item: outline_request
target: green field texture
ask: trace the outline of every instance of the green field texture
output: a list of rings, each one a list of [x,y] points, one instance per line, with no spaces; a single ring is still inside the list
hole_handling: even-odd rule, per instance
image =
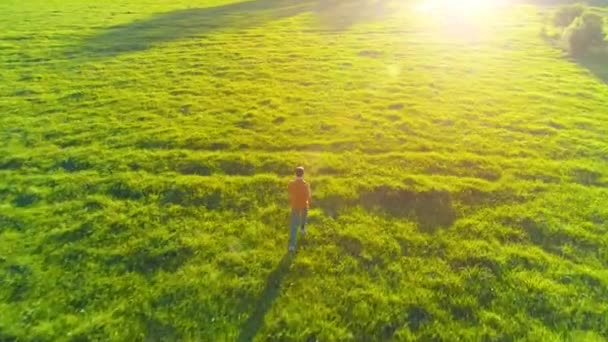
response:
[[[484,11],[425,11],[414,1],[264,0],[238,2],[191,0],[158,1],[2,0],[0,12],[0,341],[386,341],[608,341],[608,60],[602,57],[574,60],[540,34],[554,8],[522,2]],[[297,254],[287,256],[288,220],[287,184],[296,165],[305,166],[314,197],[307,235],[299,239]],[[606,5],[599,2],[593,11],[608,16]]]

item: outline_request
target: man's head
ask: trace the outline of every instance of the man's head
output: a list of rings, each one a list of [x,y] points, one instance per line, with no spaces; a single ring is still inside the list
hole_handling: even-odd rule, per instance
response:
[[[304,173],[304,168],[302,166],[298,166],[300,167],[297,167],[295,171],[296,177],[303,177]]]

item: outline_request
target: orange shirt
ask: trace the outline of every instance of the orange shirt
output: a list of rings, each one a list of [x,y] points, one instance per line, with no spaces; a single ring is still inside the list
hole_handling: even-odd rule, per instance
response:
[[[307,209],[311,201],[311,193],[309,184],[301,178],[297,178],[290,182],[288,188],[290,199],[290,204],[293,209]]]

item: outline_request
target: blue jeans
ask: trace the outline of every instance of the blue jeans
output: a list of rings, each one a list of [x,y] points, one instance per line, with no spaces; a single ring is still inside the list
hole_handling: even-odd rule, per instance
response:
[[[308,209],[292,209],[291,214],[291,231],[290,235],[289,246],[295,248],[297,237],[297,230],[298,226],[305,227],[308,213]]]

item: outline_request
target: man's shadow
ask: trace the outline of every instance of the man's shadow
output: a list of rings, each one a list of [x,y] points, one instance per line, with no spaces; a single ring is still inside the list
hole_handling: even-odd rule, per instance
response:
[[[287,252],[283,257],[278,265],[270,274],[267,279],[266,285],[256,302],[253,311],[247,320],[241,326],[238,341],[252,341],[263,324],[265,316],[280,293],[282,283],[289,272],[289,269],[293,261],[293,255]]]

